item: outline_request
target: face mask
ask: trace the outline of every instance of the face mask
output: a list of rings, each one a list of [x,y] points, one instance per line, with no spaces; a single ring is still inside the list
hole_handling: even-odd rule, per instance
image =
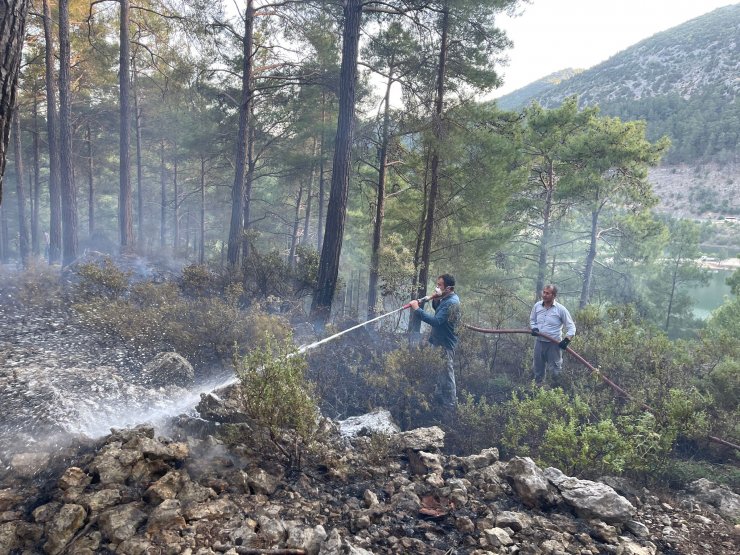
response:
[[[440,287],[436,287],[435,289],[435,293],[437,296],[441,296],[442,294],[442,289]]]

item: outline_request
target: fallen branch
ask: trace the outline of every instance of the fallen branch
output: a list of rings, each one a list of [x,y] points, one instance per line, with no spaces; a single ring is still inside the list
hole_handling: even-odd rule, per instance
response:
[[[214,550],[223,553],[232,550],[241,555],[307,555],[307,550],[296,548],[285,548],[269,549],[251,548],[240,546],[234,546],[220,543],[216,543],[213,547]]]

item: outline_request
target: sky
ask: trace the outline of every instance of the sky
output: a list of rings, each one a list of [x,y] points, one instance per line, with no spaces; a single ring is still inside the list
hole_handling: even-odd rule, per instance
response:
[[[589,68],[644,39],[720,7],[735,4],[732,0],[532,0],[518,9],[519,17],[499,16],[498,24],[514,43],[514,47],[508,50],[509,65],[498,70],[503,73],[504,85],[495,91],[494,97],[502,96],[561,69],[570,68]]]

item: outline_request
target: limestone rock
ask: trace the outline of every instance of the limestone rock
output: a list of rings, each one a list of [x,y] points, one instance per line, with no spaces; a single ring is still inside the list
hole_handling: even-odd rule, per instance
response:
[[[610,523],[623,523],[630,519],[635,512],[634,506],[626,499],[615,492],[613,488],[604,484],[587,480],[582,480],[564,475],[560,470],[550,467],[543,471],[548,480],[557,487],[564,500],[582,516],[586,518],[595,518]]]
[[[539,467],[538,467],[531,458],[514,457],[509,461],[504,470],[504,475],[524,504],[533,508],[539,508],[549,506],[555,504],[557,498],[549,488],[549,484],[547,478]]]
[[[79,505],[69,504],[63,506],[51,521],[47,525],[46,534],[47,540],[44,546],[45,553],[52,555],[56,555],[62,552],[67,544],[84,524],[86,513],[85,509]]]
[[[137,530],[147,519],[147,515],[143,510],[144,504],[137,502],[133,502],[110,509],[101,514],[99,518],[99,525],[103,536],[114,543],[119,543],[131,538],[136,534]]]
[[[691,482],[687,490],[692,493],[695,499],[714,506],[723,517],[735,521],[740,520],[740,495],[736,494],[724,485],[718,485],[704,478]]]
[[[403,432],[393,436],[392,443],[398,451],[403,451],[409,450],[418,451],[437,451],[444,446],[445,431],[436,426],[425,428],[420,428]]]

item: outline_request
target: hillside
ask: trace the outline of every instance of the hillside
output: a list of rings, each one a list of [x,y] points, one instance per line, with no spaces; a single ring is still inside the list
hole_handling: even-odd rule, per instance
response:
[[[547,107],[558,106],[567,96],[578,95],[582,105],[598,105],[602,113],[627,120],[644,119],[648,122],[647,134],[652,141],[666,134],[672,140],[672,147],[664,159],[662,168],[651,175],[662,200],[661,208],[667,211],[677,210],[684,215],[711,218],[740,215],[740,201],[736,194],[727,194],[727,189],[737,189],[738,142],[740,131],[740,104],[737,100],[740,87],[740,3],[714,11],[651,37],[617,54],[600,64],[582,72],[566,70],[554,74],[502,97],[496,101],[501,108],[517,111],[534,100]],[[680,180],[672,179],[679,174],[684,177]],[[715,204],[706,199],[718,199]],[[559,81],[552,76],[563,77]]]

